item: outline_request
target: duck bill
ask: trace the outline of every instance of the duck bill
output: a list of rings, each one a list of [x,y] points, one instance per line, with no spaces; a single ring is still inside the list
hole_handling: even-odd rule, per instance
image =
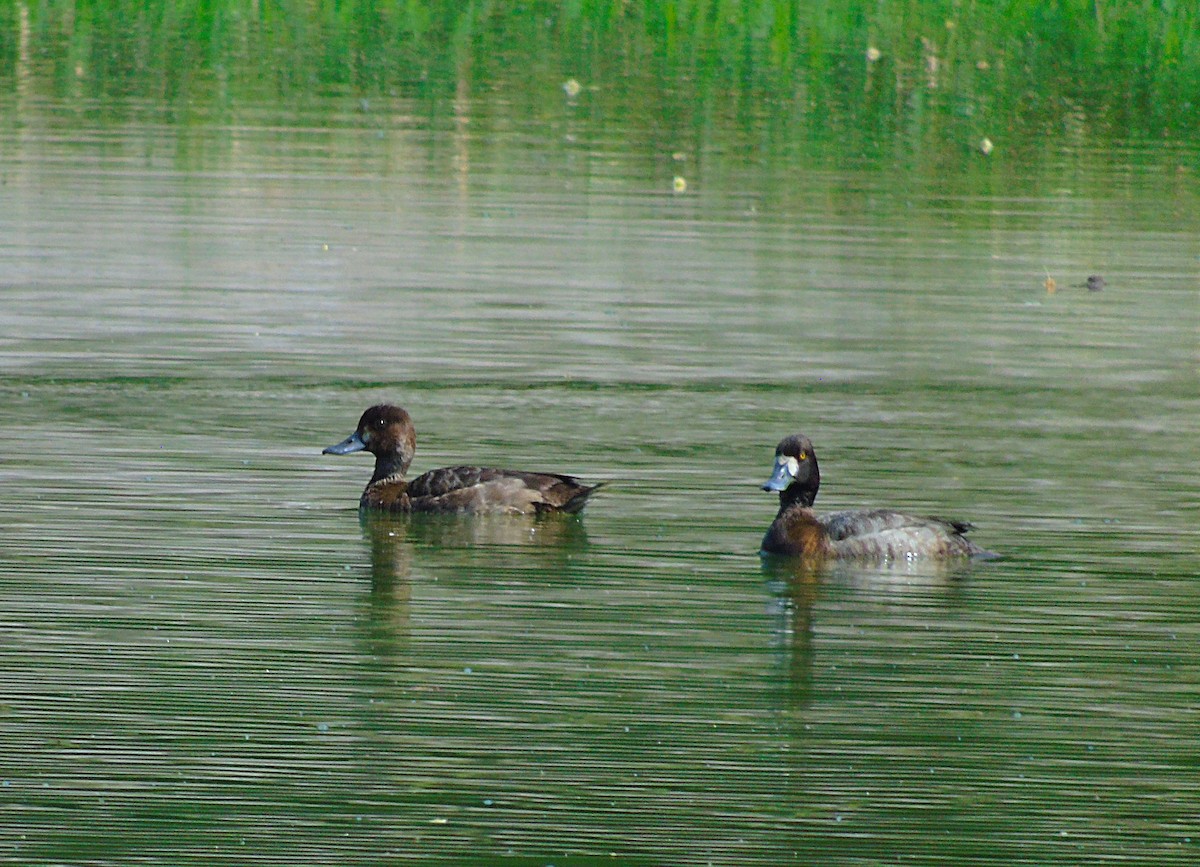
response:
[[[795,480],[795,476],[788,461],[780,461],[776,463],[774,471],[771,477],[761,486],[763,490],[777,492],[786,490],[791,484]]]
[[[341,442],[323,449],[322,454],[344,455],[360,451],[366,449],[366,444],[357,431]]]

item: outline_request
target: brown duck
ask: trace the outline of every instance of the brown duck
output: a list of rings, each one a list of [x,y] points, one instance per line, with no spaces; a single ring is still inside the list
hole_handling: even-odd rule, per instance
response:
[[[324,449],[323,454],[343,455],[365,450],[376,456],[374,472],[360,499],[360,508],[399,512],[437,512],[526,514],[550,512],[578,513],[600,484],[587,486],[572,476],[471,466],[457,466],[433,470],[408,481],[405,476],[415,453],[416,441],[415,428],[408,412],[396,405],[380,404],[369,408],[362,415],[355,431],[343,441]]]
[[[780,508],[761,545],[761,553],[818,558],[892,559],[972,557],[988,558],[997,556],[966,538],[970,523],[907,514],[887,509],[840,511],[818,516],[812,508],[819,488],[820,473],[812,443],[807,437],[798,434],[783,439],[776,448],[774,471],[770,479],[762,486],[764,490],[779,492]]]

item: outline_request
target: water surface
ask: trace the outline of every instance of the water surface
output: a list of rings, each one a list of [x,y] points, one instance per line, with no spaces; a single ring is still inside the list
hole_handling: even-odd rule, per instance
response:
[[[755,162],[647,138],[603,141],[566,100],[557,116],[506,124],[466,102],[440,120],[401,100],[364,105],[335,95],[294,110],[248,109],[236,124],[176,124],[150,110],[113,122],[28,103],[2,140],[3,416],[0,695],[3,857],[15,863],[394,863],[407,860],[536,863],[1190,863],[1196,859],[1197,558],[1197,204],[1194,149],[1133,140],[1120,149],[1060,145],[1039,161],[971,155],[945,176],[869,160],[813,164],[785,152]],[[370,462],[320,455],[380,399],[404,403],[418,424],[417,470],[470,461],[561,471],[610,482],[579,520],[359,519],[354,508]],[[886,505],[968,519],[1001,561],[952,569],[906,564],[813,571],[763,566],[755,551],[776,503],[761,491],[776,440],[800,430],[814,439],[823,467],[822,508]],[[1099,294],[1075,286],[1095,272],[1109,281]]]

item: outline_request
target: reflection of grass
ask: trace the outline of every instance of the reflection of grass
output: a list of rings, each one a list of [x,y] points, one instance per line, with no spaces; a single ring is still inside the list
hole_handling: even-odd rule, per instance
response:
[[[534,92],[561,99],[563,80],[579,78],[594,111],[685,117],[775,115],[832,136],[847,126],[889,136],[931,109],[981,132],[1019,122],[1057,131],[1073,117],[1100,118],[1119,131],[1189,129],[1196,119],[1200,77],[1200,15],[1192,4],[1137,4],[1120,0],[1017,0],[1007,3],[898,2],[800,3],[790,0],[708,3],[671,0],[464,4],[457,0],[317,0],[156,0],[86,0],[34,3],[24,0],[0,9],[0,75],[25,76],[57,96],[118,94],[206,102],[292,99],[337,88],[354,94],[449,95],[463,79],[521,104]]]

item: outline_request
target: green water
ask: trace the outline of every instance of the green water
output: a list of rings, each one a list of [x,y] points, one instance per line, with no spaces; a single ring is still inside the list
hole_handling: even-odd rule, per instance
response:
[[[145,71],[106,91],[92,71],[65,66],[30,9],[0,105],[1,511],[6,532],[0,552],[0,860],[16,864],[567,864],[1194,863],[1200,836],[1194,718],[1200,705],[1197,474],[1200,206],[1196,141],[1124,130],[1079,108],[1059,135],[998,143],[986,157],[952,99],[844,139],[827,101],[814,130],[770,102],[747,111],[677,114],[631,96],[622,113],[587,89],[571,97],[556,69],[537,71],[521,98],[519,55],[475,59],[510,71],[502,87],[436,74],[389,92],[293,88],[147,96]],[[823,509],[884,505],[966,519],[1003,560],[948,570],[917,564],[811,570],[763,566],[755,551],[776,503],[760,489],[780,437],[801,430],[821,454]],[[359,519],[354,506],[371,469],[365,456],[322,457],[371,402],[402,402],[419,430],[415,471],[472,461],[608,480],[580,520]],[[651,82],[654,67],[629,60],[631,82]],[[1090,273],[1107,278],[1102,293],[1079,287]]]

